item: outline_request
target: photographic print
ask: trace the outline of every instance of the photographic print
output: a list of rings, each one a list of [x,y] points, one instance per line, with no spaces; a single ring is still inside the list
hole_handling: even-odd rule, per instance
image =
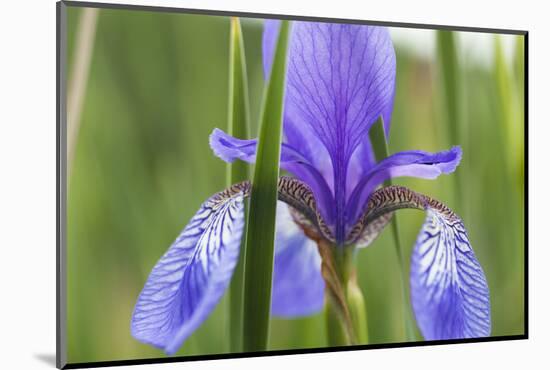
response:
[[[527,33],[522,31],[475,29],[299,17],[65,2],[58,4],[59,58],[60,222],[58,306],[58,366],[78,367],[93,363],[113,364],[173,361],[526,338],[526,133],[525,94]]]

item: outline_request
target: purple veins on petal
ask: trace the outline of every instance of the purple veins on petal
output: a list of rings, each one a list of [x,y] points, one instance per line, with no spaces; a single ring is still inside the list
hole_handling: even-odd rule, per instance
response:
[[[275,316],[288,318],[306,316],[317,313],[323,308],[324,300],[324,281],[321,274],[321,260],[316,243],[306,237],[293,220],[287,205],[278,201],[277,212],[277,230],[275,242],[275,251],[271,314]]]
[[[426,220],[416,241],[411,260],[410,282],[412,303],[418,325],[425,339],[431,340],[484,337],[490,335],[491,327],[489,290],[484,273],[475,256],[462,221],[454,215],[450,218],[434,209],[428,208]]]
[[[361,139],[378,117],[383,115],[388,126],[393,102],[395,79],[395,54],[388,30],[382,27],[306,22],[293,22],[289,51],[289,57],[285,106],[285,121],[289,118],[293,125],[309,129],[309,133],[320,139],[333,157],[340,152],[346,156],[351,155]],[[279,26],[279,21],[266,21],[264,30],[263,51],[264,69],[266,76],[269,72],[274,53],[274,42]]]
[[[163,349],[168,354],[174,354],[183,343],[205,320],[221,298],[229,283],[238,258],[244,223],[244,202],[242,193],[237,193],[227,197],[216,194],[202,205],[179,236],[157,263],[153,269],[137,301],[131,320],[131,332],[136,339]]]

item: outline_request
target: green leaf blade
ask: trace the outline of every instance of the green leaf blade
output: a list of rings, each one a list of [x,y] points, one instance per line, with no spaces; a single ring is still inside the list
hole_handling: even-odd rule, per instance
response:
[[[250,205],[246,237],[244,306],[243,351],[258,351],[267,349],[271,300],[271,290],[274,249],[277,190],[282,133],[283,108],[287,58],[287,48],[289,32],[289,21],[282,21],[270,77],[265,90],[260,123],[260,128]]]
[[[230,33],[229,89],[228,120],[228,133],[236,138],[248,139],[250,135],[248,86],[246,64],[241,26],[238,18],[231,18]],[[243,302],[244,286],[244,267],[246,252],[246,244],[243,240],[239,259],[230,286],[229,306],[230,310],[229,330],[230,334],[230,352],[237,352],[242,351]],[[227,186],[249,179],[249,165],[242,161],[236,161],[227,165]]]
[[[456,37],[456,32],[444,30],[438,30],[436,36],[436,44],[438,60],[439,74],[441,81],[439,88],[443,99],[442,103],[443,117],[443,126],[448,130],[448,138],[451,145],[461,145],[466,152],[468,141],[462,139],[466,136],[465,130],[467,126],[463,124],[463,119],[465,107],[465,103],[462,92],[462,72],[458,57]],[[463,201],[461,172],[462,173],[465,167],[463,163],[463,170],[458,169],[454,174],[455,186],[454,192],[455,196],[454,209],[460,210],[464,208]]]
[[[460,143],[460,112],[460,85],[459,67],[456,47],[455,34],[451,31],[437,31],[437,50],[442,81],[442,91],[444,98],[444,106],[445,114],[448,125],[451,140],[454,145]]]
[[[523,89],[523,38],[518,36],[515,47],[514,65],[509,65],[506,59],[500,35],[494,37],[494,69],[497,93],[497,113],[499,121],[503,123],[507,150],[506,149],[507,161],[506,166],[509,171],[509,176],[513,178],[523,178],[520,173],[523,161],[523,125],[519,123],[523,121],[524,109],[521,98],[524,94]]]
[[[405,337],[407,341],[416,341],[416,334],[410,308],[409,307],[407,287],[407,281],[405,277],[405,268],[401,243],[397,214],[394,214],[391,223],[391,229],[399,265],[402,290],[403,308],[403,315],[405,330]],[[384,159],[390,155],[386,136],[385,135],[383,118],[380,118],[372,127],[370,131],[370,137],[373,150],[377,161]],[[383,185],[388,186],[392,184],[389,178]]]

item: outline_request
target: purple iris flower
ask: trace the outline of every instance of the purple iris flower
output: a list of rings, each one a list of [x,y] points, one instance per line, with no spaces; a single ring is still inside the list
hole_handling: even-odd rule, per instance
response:
[[[453,172],[460,161],[462,153],[458,146],[435,154],[416,150],[397,153],[379,161],[375,159],[369,137],[369,129],[381,117],[388,136],[394,97],[396,65],[394,51],[388,30],[382,27],[304,22],[293,22],[289,46],[287,80],[284,113],[284,136],[281,153],[281,168],[294,176],[280,178],[272,300],[272,316],[295,317],[314,314],[322,309],[326,287],[321,274],[321,257],[311,235],[315,234],[336,248],[362,248],[371,243],[389,222],[394,211],[403,208],[414,208],[426,211],[427,217],[413,250],[410,276],[411,300],[419,328],[426,340],[489,336],[490,332],[490,303],[486,279],[470,245],[464,225],[460,218],[440,202],[397,185],[378,189],[387,179],[405,176],[429,179]],[[174,353],[211,312],[227,288],[237,261],[244,222],[244,200],[250,193],[250,183],[237,184],[213,196],[205,202],[180,235],[153,269],[137,302],[131,322],[132,335],[137,339]],[[228,162],[239,160],[254,163],[257,141],[233,138],[217,128],[210,137],[210,145],[217,156]],[[279,25],[278,21],[266,21],[263,39],[264,73],[269,74]]]

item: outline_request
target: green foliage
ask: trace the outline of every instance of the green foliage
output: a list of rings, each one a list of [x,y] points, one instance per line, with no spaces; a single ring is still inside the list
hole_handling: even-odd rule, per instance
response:
[[[283,21],[280,28],[280,32],[276,46],[272,68],[264,95],[263,108],[261,112],[259,136],[250,202],[246,239],[246,246],[244,306],[243,349],[247,351],[266,350],[268,342],[272,276],[274,250],[275,228],[280,152],[282,133],[283,106],[286,76],[287,52],[289,25],[287,21]]]
[[[436,40],[440,84],[438,85],[442,100],[441,104],[442,112],[442,123],[448,133],[448,142],[452,145],[463,145],[463,150],[467,150],[467,142],[463,140],[466,130],[462,121],[464,106],[462,90],[463,86],[462,76],[462,72],[458,57],[457,32],[438,30]],[[464,210],[462,191],[463,187],[461,180],[463,169],[459,168],[453,174],[453,178],[455,182],[454,193],[454,202],[450,204],[453,208],[460,212]]]
[[[248,88],[246,64],[243,39],[239,18],[231,18],[229,62],[229,93],[228,116],[228,133],[234,137],[246,139],[250,136]],[[237,266],[236,266],[230,286],[230,315],[229,319],[230,337],[230,348],[232,352],[242,351],[243,302],[244,280],[244,266],[246,251],[246,243],[243,241]],[[228,165],[228,186],[249,179],[249,165],[242,161],[237,161]]]
[[[403,255],[399,230],[398,214],[394,213],[391,222],[391,230],[397,258],[400,267],[400,271],[402,298],[402,305],[405,334],[404,339],[408,341],[416,340],[416,336],[415,325],[411,313],[409,301],[409,296],[407,288],[408,279],[406,277],[405,263],[403,260]],[[373,126],[370,131],[370,137],[374,154],[377,161],[384,159],[390,155],[388,144],[384,129],[384,123],[381,117]],[[391,186],[391,179],[384,182],[384,186]]]
[[[451,31],[437,31],[437,50],[439,61],[440,74],[442,86],[441,92],[444,98],[444,109],[446,113],[447,124],[450,134],[451,142],[456,143],[460,142],[461,128],[461,90],[460,69],[457,52],[456,39],[456,33]]]

